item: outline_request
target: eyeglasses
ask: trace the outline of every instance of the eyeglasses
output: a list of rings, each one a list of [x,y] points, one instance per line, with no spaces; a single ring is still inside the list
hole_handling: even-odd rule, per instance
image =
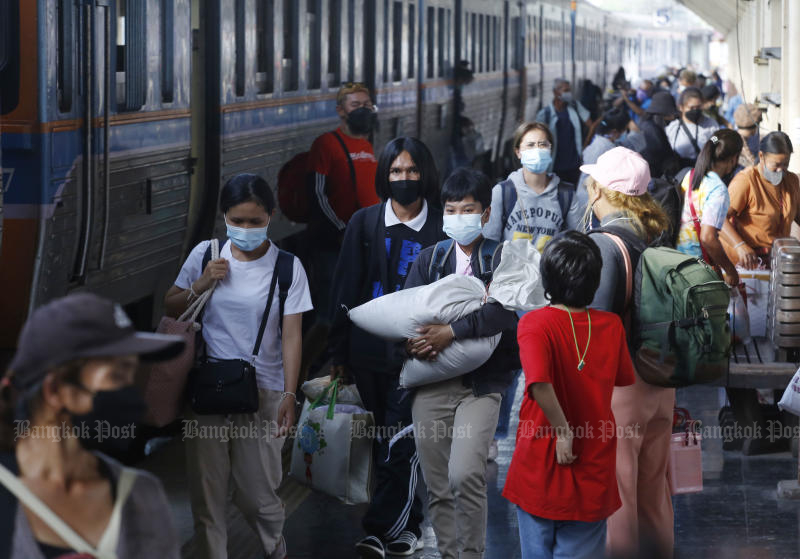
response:
[[[530,142],[525,145],[525,147],[535,147],[543,149],[549,149],[553,146],[550,142],[546,141],[541,141],[537,142]]]

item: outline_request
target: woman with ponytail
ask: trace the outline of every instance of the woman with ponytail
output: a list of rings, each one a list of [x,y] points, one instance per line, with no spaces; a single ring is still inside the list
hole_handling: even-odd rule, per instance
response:
[[[725,271],[727,283],[732,286],[738,285],[739,277],[734,264],[726,254],[720,240],[720,232],[723,228],[730,205],[729,191],[721,178],[731,172],[737,165],[743,146],[743,140],[737,132],[727,129],[720,129],[714,133],[703,147],[694,167],[684,178],[681,185],[685,195],[677,248],[681,252],[703,259],[709,264]]]
[[[611,405],[618,433],[624,432],[626,436],[617,438],[616,457],[616,475],[622,506],[607,521],[607,551],[610,556],[621,557],[636,556],[642,547],[658,549],[658,556],[672,557],[674,544],[673,511],[667,477],[667,470],[675,390],[645,383],[637,374],[634,385],[614,388]],[[638,154],[623,147],[617,147],[603,154],[594,165],[583,165],[581,171],[588,174],[587,185],[589,205],[586,216],[587,221],[594,215],[601,223],[600,231],[590,236],[601,250],[602,262],[600,285],[590,307],[617,313],[624,319],[628,311],[626,279],[632,276],[644,246],[655,242],[670,225],[669,220],[661,207],[647,192],[651,176],[647,161]],[[623,250],[630,255],[631,266],[628,270]]]

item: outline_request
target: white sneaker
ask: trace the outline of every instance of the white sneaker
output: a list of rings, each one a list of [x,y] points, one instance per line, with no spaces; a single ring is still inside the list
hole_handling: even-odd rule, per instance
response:
[[[492,440],[488,452],[487,461],[492,462],[496,461],[498,454],[498,445],[497,440]]]
[[[386,555],[391,556],[411,556],[417,551],[423,549],[425,543],[412,532],[407,530],[401,533],[400,536],[386,545]]]

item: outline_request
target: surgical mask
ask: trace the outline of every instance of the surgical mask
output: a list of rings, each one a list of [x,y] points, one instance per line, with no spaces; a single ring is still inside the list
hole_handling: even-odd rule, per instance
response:
[[[452,215],[444,215],[443,220],[443,230],[446,235],[451,238],[459,244],[465,246],[470,244],[482,234],[482,225],[481,220],[483,214],[454,214]]]
[[[571,91],[567,91],[560,94],[560,100],[565,103],[570,103],[574,100],[573,95]]]
[[[779,185],[782,181],[783,177],[783,171],[770,171],[764,165],[762,173],[765,179],[773,185],[775,186]]]
[[[137,386],[127,386],[114,390],[101,390],[93,393],[91,410],[83,414],[70,413],[70,417],[81,444],[86,450],[97,450],[113,455],[120,455],[128,452],[135,441],[136,424],[141,421],[148,408]]]
[[[539,174],[546,172],[552,161],[552,156],[549,149],[535,148],[521,151],[521,162],[524,167],[532,173]]]
[[[376,112],[369,108],[363,106],[348,113],[346,118],[348,127],[353,133],[361,135],[370,133],[374,128],[377,118]]]
[[[243,228],[230,225],[226,220],[227,235],[233,244],[241,250],[245,252],[249,252],[254,250],[263,244],[267,239],[268,226],[257,228]]]
[[[698,123],[702,117],[702,109],[696,108],[698,109],[692,109],[685,112],[685,117],[690,121],[694,123]]]
[[[391,193],[391,198],[398,202],[401,206],[407,206],[418,200],[420,196],[422,183],[421,180],[400,180],[396,181],[390,181],[389,186]]]
[[[639,103],[643,103],[644,101],[650,97],[649,91],[641,89],[638,89],[636,93],[636,97]]]

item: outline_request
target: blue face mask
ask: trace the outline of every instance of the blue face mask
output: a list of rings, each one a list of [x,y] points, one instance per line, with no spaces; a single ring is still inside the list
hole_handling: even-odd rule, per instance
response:
[[[241,250],[245,252],[253,251],[263,244],[267,239],[267,234],[268,226],[257,228],[243,228],[230,225],[226,220],[227,235],[233,244]]]
[[[535,148],[521,151],[521,164],[532,173],[538,174],[546,172],[552,161],[552,156],[549,149]]]
[[[482,226],[481,222],[482,214],[453,214],[451,215],[444,215],[443,220],[443,230],[446,234],[460,245],[465,246],[470,244],[482,234]]]

